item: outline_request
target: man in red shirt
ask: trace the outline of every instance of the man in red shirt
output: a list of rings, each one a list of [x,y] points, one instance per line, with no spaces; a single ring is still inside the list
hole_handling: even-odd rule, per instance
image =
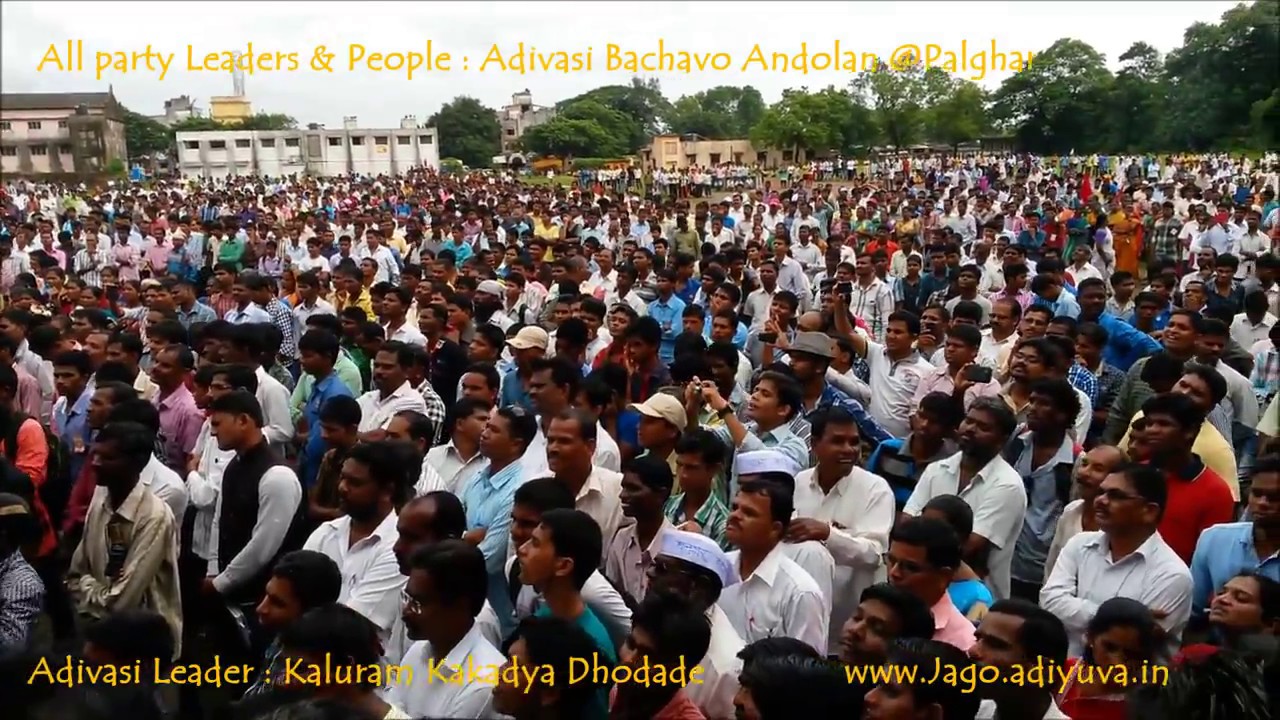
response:
[[[1205,418],[1205,414],[1191,398],[1181,394],[1167,393],[1152,397],[1143,404],[1142,410],[1146,424],[1142,432],[1143,440],[1150,451],[1149,464],[1161,470],[1167,476],[1168,500],[1158,530],[1165,541],[1186,563],[1190,563],[1200,533],[1211,525],[1234,521],[1235,507],[1229,485],[1191,450]]]

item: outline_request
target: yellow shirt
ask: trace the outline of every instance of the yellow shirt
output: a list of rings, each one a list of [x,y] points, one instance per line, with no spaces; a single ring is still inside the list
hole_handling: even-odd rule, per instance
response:
[[[1192,448],[1192,452],[1198,455],[1205,464],[1225,481],[1230,489],[1234,500],[1240,501],[1240,492],[1235,459],[1233,450],[1215,427],[1206,420],[1203,424]],[[1129,430],[1119,442],[1119,448],[1126,451],[1129,443]],[[1131,423],[1142,417],[1143,413],[1140,411],[1135,414]]]

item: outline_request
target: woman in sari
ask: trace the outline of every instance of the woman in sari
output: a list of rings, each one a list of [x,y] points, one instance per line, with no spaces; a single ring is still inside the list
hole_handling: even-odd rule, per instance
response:
[[[1107,219],[1113,238],[1116,260],[1115,269],[1130,272],[1137,278],[1141,251],[1139,234],[1140,222],[1130,209],[1124,207],[1121,198],[1116,198],[1113,202]]]

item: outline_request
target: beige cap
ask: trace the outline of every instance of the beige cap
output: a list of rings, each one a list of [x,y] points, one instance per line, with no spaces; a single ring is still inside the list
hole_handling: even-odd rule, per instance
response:
[[[658,393],[651,397],[646,402],[633,404],[630,407],[643,415],[664,420],[675,426],[680,432],[684,432],[688,421],[684,407],[678,399],[665,393]]]
[[[522,350],[537,348],[544,350],[548,349],[549,341],[549,337],[547,332],[539,327],[531,327],[523,327],[508,343],[513,349]]]

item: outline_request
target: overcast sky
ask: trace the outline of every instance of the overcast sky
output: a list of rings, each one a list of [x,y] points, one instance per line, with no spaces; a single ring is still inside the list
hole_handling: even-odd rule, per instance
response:
[[[0,4],[0,84],[5,92],[105,91],[110,83],[125,106],[144,114],[161,114],[164,100],[186,93],[207,109],[209,96],[231,94],[232,80],[228,73],[187,71],[187,45],[193,45],[197,59],[211,52],[239,50],[297,52],[301,70],[247,75],[246,90],[255,111],[291,114],[301,123],[318,122],[338,128],[344,115],[356,115],[362,128],[395,127],[403,115],[416,115],[421,122],[458,94],[472,95],[493,108],[508,103],[512,93],[529,88],[538,104],[550,104],[604,84],[629,83],[631,72],[604,70],[608,43],[639,52],[655,51],[661,39],[669,50],[730,53],[734,67],[725,72],[654,73],[669,99],[719,85],[755,85],[771,103],[788,87],[846,85],[849,74],[835,71],[801,74],[738,70],[757,42],[765,52],[795,53],[806,40],[812,52],[830,49],[838,38],[842,49],[889,54],[904,43],[934,43],[953,51],[966,39],[970,47],[989,47],[994,38],[999,51],[1040,51],[1067,34],[1094,45],[1115,69],[1119,55],[1140,38],[1164,53],[1180,45],[1185,28],[1197,21],[1216,22],[1232,2],[808,3],[804,2],[606,3],[428,3],[262,2],[246,3],[6,2]],[[593,50],[593,72],[517,74],[479,65],[495,43],[509,56],[521,41],[543,52]],[[423,51],[431,39],[435,53],[448,52],[455,58],[452,72],[420,72],[410,82],[403,73],[345,70],[346,47],[361,42],[370,52]],[[154,50],[176,54],[166,78],[146,69],[94,79],[96,52],[144,51],[149,42]],[[60,73],[53,64],[36,71],[51,42],[64,53],[67,40],[84,40],[84,72]],[[312,72],[307,65],[316,46],[323,44],[336,53],[333,74]],[[1006,74],[990,73],[982,84],[993,89]],[[470,69],[459,67],[465,55]]]

